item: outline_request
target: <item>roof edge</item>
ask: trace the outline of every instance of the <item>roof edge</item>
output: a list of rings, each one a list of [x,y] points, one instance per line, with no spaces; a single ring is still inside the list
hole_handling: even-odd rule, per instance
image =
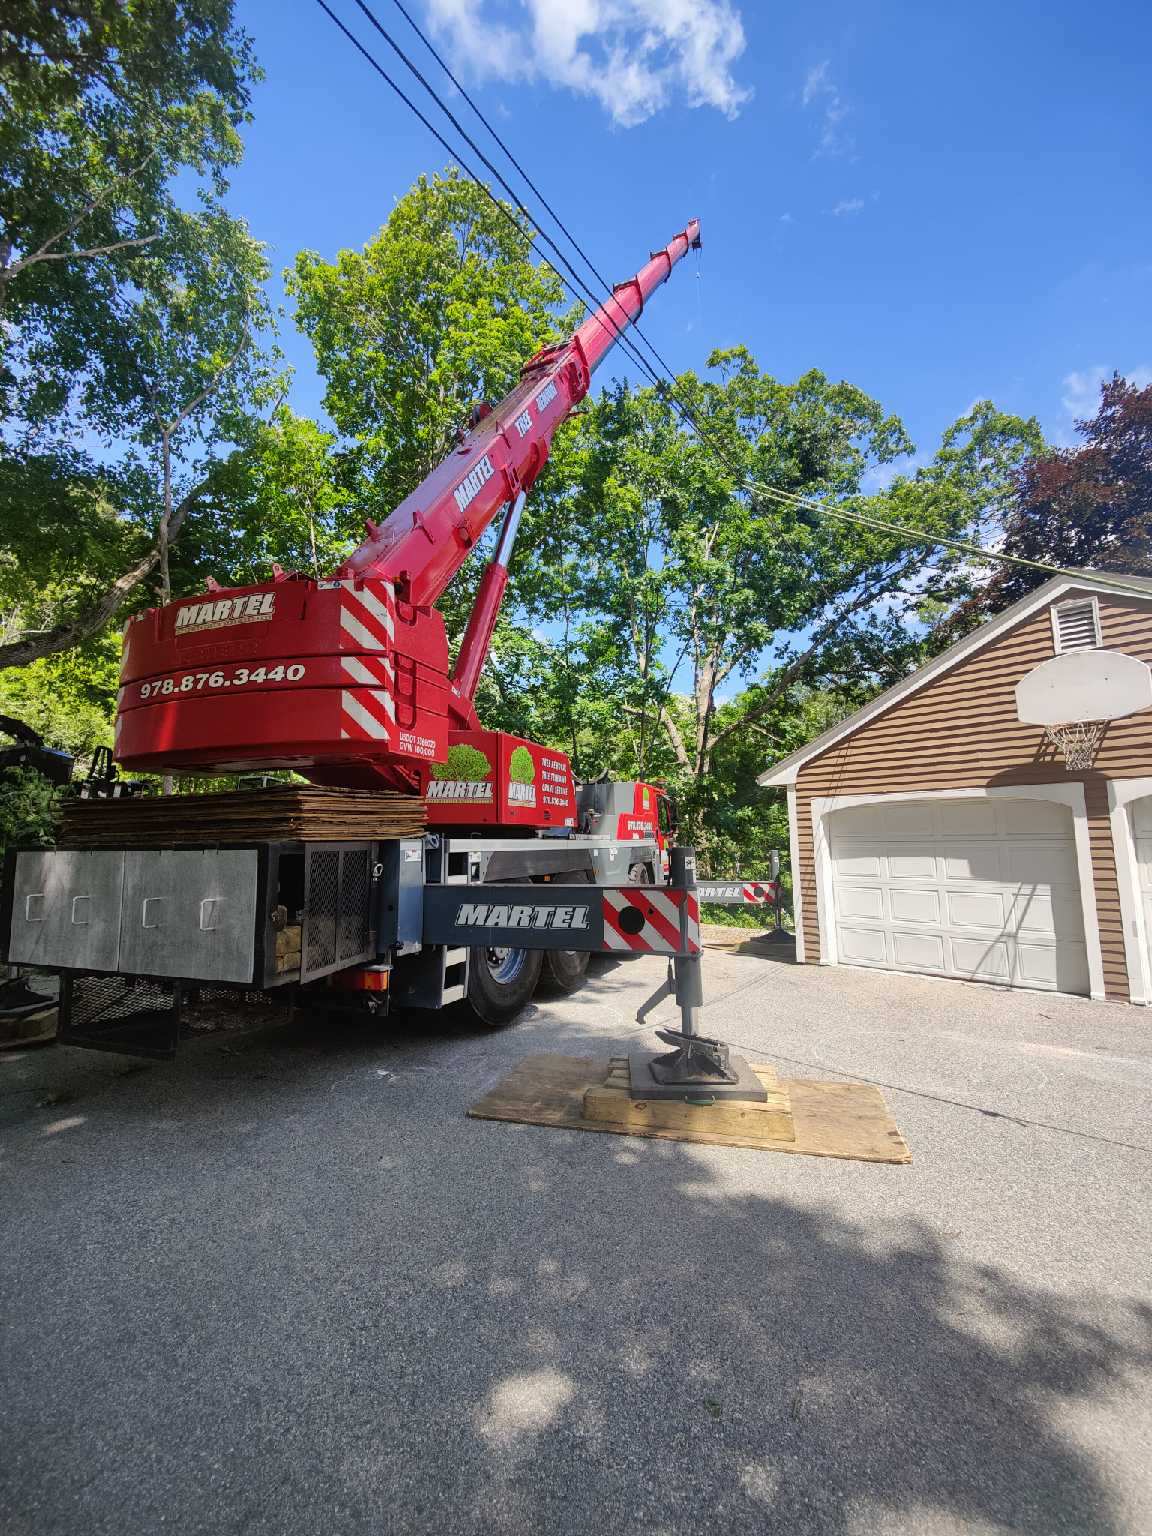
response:
[[[759,775],[756,781],[761,787],[782,787],[794,784],[803,765],[842,739],[977,651],[1036,609],[1044,606],[1063,591],[1071,589],[1089,589],[1103,595],[1129,596],[1134,600],[1152,602],[1152,581],[1146,593],[1117,593],[1112,573],[1102,573],[1107,581],[1096,580],[1096,574],[1086,571],[1081,574],[1055,576],[982,625],[839,722]]]

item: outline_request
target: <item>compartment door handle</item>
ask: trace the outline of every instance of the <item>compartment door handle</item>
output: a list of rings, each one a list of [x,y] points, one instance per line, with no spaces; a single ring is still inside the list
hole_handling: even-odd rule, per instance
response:
[[[219,924],[215,921],[217,907],[224,898],[218,897],[209,897],[203,899],[200,904],[200,911],[199,926],[201,931],[210,932],[217,930]]]
[[[45,920],[45,915],[42,906],[34,910],[33,903],[43,903],[45,896],[44,891],[25,895],[25,921],[30,922],[41,922]]]
[[[80,903],[90,903],[92,899],[91,895],[84,894],[75,896],[72,900],[71,909],[71,923],[80,926],[90,925],[89,906],[81,907]]]
[[[155,905],[163,903],[164,897],[148,897],[143,900],[141,914],[141,926],[146,929],[157,928],[163,925],[157,920],[149,921],[149,908]]]

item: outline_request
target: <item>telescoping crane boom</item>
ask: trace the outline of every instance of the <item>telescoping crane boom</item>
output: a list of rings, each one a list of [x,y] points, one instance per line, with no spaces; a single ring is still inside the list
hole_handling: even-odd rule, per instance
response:
[[[478,407],[459,444],[383,522],[366,524],[366,539],[327,580],[276,570],[271,582],[238,589],[219,588],[143,612],[126,626],[115,755],[129,770],[213,772],[291,767],[319,783],[426,791],[433,780],[429,819],[572,827],[575,807],[566,758],[480,728],[472,702],[507,581],[507,562],[525,498],[546,464],[555,430],[587,393],[593,372],[687,251],[700,245],[698,221],[693,220],[587,319],[565,343],[540,350],[524,366],[519,384],[496,407]],[[451,675],[443,619],[433,606],[500,511],[506,516],[496,555],[486,571]],[[484,777],[475,766],[496,756],[499,771]]]

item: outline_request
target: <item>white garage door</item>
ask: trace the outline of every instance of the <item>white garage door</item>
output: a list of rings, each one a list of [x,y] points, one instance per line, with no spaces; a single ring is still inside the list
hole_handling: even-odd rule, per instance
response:
[[[1144,929],[1148,952],[1148,969],[1152,972],[1152,797],[1135,802],[1131,807],[1132,825],[1135,843],[1144,917]]]
[[[1087,994],[1089,981],[1071,811],[1050,801],[1006,800],[948,800],[850,808],[829,816],[838,959],[843,963],[931,973],[1009,985]]]

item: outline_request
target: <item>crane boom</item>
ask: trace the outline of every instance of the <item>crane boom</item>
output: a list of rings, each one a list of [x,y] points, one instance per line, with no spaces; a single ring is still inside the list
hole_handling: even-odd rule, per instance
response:
[[[448,798],[429,789],[433,766],[444,764],[453,745],[473,753],[472,764],[496,759],[505,778],[514,753],[524,749],[540,772],[540,803],[517,781],[488,816],[474,806],[468,820],[571,826],[571,772],[562,756],[481,729],[472,702],[507,582],[509,554],[525,499],[547,462],[554,433],[588,391],[593,372],[688,250],[701,244],[695,219],[591,314],[565,343],[544,348],[526,362],[518,385],[495,407],[478,406],[458,445],[382,523],[368,523],[366,540],[325,580],[275,569],[273,581],[229,591],[210,581],[210,591],[137,614],[125,630],[116,731],[116,759],[133,770],[225,772],[288,767],[327,784],[428,789],[431,802]],[[496,555],[484,573],[452,674],[443,618],[434,606],[501,509],[508,509]],[[485,787],[460,780],[459,791]]]
[[[590,316],[566,343],[540,350],[524,366],[519,384],[479,421],[458,446],[380,525],[371,527],[365,541],[336,572],[337,578],[374,577],[393,581],[407,600],[417,605],[434,603],[442,594],[482,534],[503,507],[531,488],[546,464],[554,431],[586,394],[592,374],[628,326],[638,319],[648,298],[687,251],[700,245],[699,221],[693,220]]]

